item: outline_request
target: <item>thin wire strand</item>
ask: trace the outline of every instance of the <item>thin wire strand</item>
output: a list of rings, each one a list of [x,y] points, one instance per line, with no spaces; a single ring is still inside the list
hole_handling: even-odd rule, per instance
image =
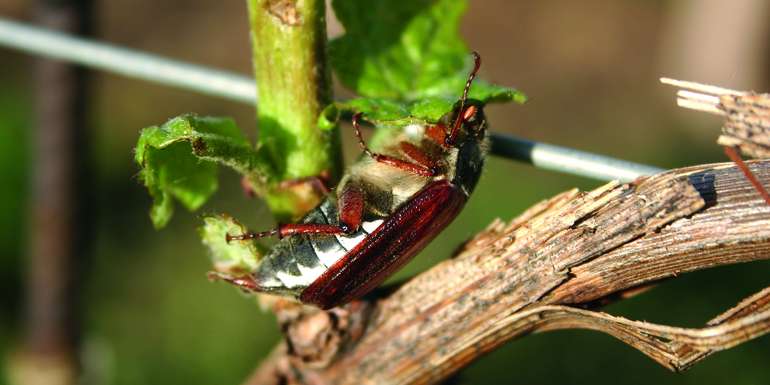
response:
[[[121,74],[125,76],[168,85],[255,105],[257,99],[255,80],[249,77],[165,58],[160,56],[75,37],[6,19],[0,17],[0,45],[53,59],[76,63],[88,67]],[[529,163],[537,167],[600,180],[611,180],[630,181],[640,176],[660,173],[662,169],[559,146],[532,141],[506,134],[492,133],[492,154]]]
[[[491,153],[503,157],[523,161],[544,169],[576,175],[599,180],[618,180],[622,182],[629,182],[641,176],[656,174],[664,171],[663,169],[570,148],[534,141],[508,134],[500,133],[492,133],[492,146]]]
[[[254,80],[249,77],[229,72],[217,70],[165,58],[160,56],[85,39],[69,36],[65,34],[0,18],[0,45],[2,45],[45,57],[76,63],[89,67],[116,73],[129,77],[142,79],[248,103],[256,103],[256,86]]]

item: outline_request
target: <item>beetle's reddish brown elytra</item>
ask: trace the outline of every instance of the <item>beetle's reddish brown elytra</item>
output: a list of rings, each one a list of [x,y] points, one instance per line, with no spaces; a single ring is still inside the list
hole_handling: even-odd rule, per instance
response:
[[[434,124],[410,127],[381,152],[376,153],[367,148],[358,126],[363,117],[359,112],[353,116],[353,123],[359,143],[364,153],[359,161],[351,166],[336,188],[322,203],[303,218],[300,223],[282,225],[270,231],[227,236],[228,242],[278,235],[281,239],[261,261],[255,271],[241,277],[213,272],[214,277],[228,281],[248,291],[278,294],[326,309],[346,303],[367,293],[379,285],[418,253],[457,216],[475,187],[482,171],[487,145],[486,122],[481,103],[468,99],[468,93],[480,65],[480,56],[474,52],[475,66],[468,77],[462,96],[453,109]]]

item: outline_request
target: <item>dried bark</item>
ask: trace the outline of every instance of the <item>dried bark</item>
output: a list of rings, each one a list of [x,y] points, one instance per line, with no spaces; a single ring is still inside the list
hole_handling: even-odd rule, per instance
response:
[[[770,94],[734,90],[711,85],[666,78],[662,78],[660,82],[682,88],[677,93],[677,104],[682,107],[724,116],[726,121],[722,129],[722,135],[718,138],[717,143],[727,147],[737,147],[743,154],[757,159],[770,158]]]
[[[744,95],[724,95],[720,97],[719,108],[725,112],[727,119],[723,129],[723,133],[718,139],[718,143],[724,146],[737,146],[741,152],[751,157],[759,159],[764,158],[770,158],[770,94],[761,94],[749,93]]]
[[[735,167],[727,163],[674,170],[627,184],[613,182],[587,193],[572,190],[537,204],[508,224],[498,220],[463,246],[456,256],[419,275],[384,298],[362,300],[325,313],[301,312],[283,318],[288,339],[258,369],[248,383],[347,384],[375,383],[402,384],[437,383],[461,369],[474,359],[508,341],[535,332],[568,328],[585,328],[605,332],[633,346],[671,370],[683,370],[712,353],[744,342],[770,331],[770,288],[763,290],[710,321],[704,329],[686,329],[633,321],[586,309],[641,292],[651,284],[689,272],[717,266],[770,258],[770,209]],[[770,161],[750,162],[754,172],[764,184],[770,183]]]

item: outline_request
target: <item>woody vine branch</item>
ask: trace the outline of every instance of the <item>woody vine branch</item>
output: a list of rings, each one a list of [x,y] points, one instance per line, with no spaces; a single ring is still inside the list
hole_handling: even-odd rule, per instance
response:
[[[380,299],[363,300],[333,311],[304,314],[277,312],[286,325],[288,345],[281,345],[259,368],[248,383],[353,384],[365,377],[375,383],[408,384],[438,383],[477,358],[504,343],[535,332],[567,328],[586,328],[605,332],[634,347],[671,370],[684,370],[715,352],[746,342],[770,331],[770,298],[765,288],[707,323],[704,329],[685,329],[629,320],[590,310],[644,292],[653,284],[691,272],[717,266],[770,258],[770,209],[733,164],[715,164],[675,170],[628,184],[610,183],[586,194],[573,190],[537,204],[510,222],[496,221],[470,241],[458,255],[417,276],[395,292]],[[755,161],[750,166],[764,184],[770,183],[770,161]]]

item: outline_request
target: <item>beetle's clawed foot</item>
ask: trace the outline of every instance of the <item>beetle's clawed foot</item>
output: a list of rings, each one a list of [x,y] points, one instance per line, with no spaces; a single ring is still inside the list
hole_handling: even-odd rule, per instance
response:
[[[226,232],[225,239],[228,244],[232,241],[235,240],[239,241],[256,239],[266,237],[272,236],[276,236],[276,235],[280,237],[280,229],[273,229],[268,231],[260,232],[250,232],[238,235],[232,235]]]
[[[251,292],[260,291],[259,286],[256,282],[251,275],[233,276],[229,274],[213,271],[209,271],[207,274],[207,278],[211,281],[224,281],[239,287],[243,290],[247,292]]]
[[[227,244],[229,244],[234,240],[238,241],[243,240],[251,239],[255,238],[254,233],[248,233],[237,235],[231,235],[230,233],[226,233],[225,238]]]

